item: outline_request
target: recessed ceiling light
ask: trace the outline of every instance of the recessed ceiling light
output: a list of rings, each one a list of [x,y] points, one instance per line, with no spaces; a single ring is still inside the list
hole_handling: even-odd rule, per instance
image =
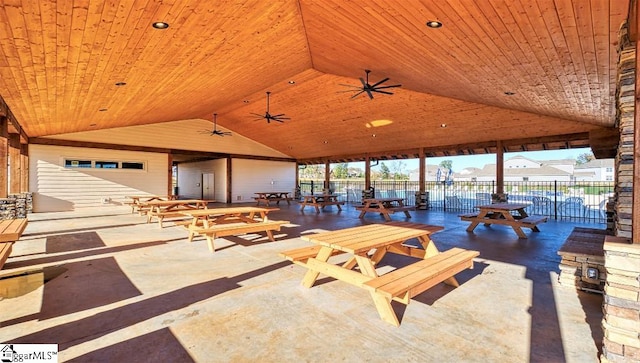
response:
[[[515,95],[515,92],[507,91],[505,92],[504,93],[504,94],[510,96]]]
[[[243,103],[247,104],[251,101],[248,100],[243,100]]]
[[[372,134],[372,138],[373,136],[375,139],[376,135],[377,134]]]
[[[325,144],[328,144],[328,141],[326,140],[322,142]]]
[[[293,80],[291,80],[287,82],[290,84],[293,84],[297,83]]]
[[[167,29],[169,26],[169,24],[165,22],[154,22],[153,24],[152,22],[152,27],[156,29]]]
[[[443,123],[439,126],[442,128],[446,128],[447,126],[447,124]]]
[[[426,22],[426,25],[431,28],[439,28],[443,26],[442,22],[435,20],[430,20]]]
[[[119,87],[121,86],[125,86],[126,84],[126,82],[116,82],[115,85]]]

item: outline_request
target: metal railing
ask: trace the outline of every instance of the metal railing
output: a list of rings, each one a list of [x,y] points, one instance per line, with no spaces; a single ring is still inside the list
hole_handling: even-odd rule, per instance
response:
[[[553,181],[521,182],[505,181],[504,192],[508,194],[508,202],[523,202],[531,205],[525,210],[531,215],[543,215],[559,220],[570,220],[575,222],[606,223],[606,201],[614,193],[614,182],[565,182]],[[491,203],[491,195],[495,190],[495,181],[489,182],[458,182],[452,183],[426,182],[424,191],[428,192],[428,209],[452,211],[463,213],[477,211],[476,205]],[[323,180],[301,180],[299,188],[302,194],[319,193],[327,190],[338,195],[338,200],[350,203],[361,203],[364,180],[346,180],[332,180],[326,189]],[[404,197],[406,205],[416,205],[416,192],[420,190],[418,181],[377,180],[370,183],[377,197]]]

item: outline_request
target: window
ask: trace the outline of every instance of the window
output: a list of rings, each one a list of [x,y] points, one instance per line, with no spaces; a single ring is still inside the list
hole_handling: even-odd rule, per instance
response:
[[[523,177],[523,179],[522,177],[523,181],[529,181],[529,177]]]
[[[611,167],[607,167],[606,170],[606,172],[613,172],[613,168]]]
[[[124,169],[130,169],[143,170],[144,168],[144,163],[140,162],[122,162],[122,164],[121,168]]]
[[[613,181],[613,176],[606,176],[606,181]]]
[[[122,161],[106,160],[91,160],[69,159],[64,159],[64,168],[84,168],[107,169],[116,169],[139,170],[145,170],[145,163],[143,162]]]
[[[68,168],[91,168],[92,166],[92,161],[90,160],[77,160],[73,159],[75,160],[65,160],[65,167]]]
[[[113,169],[117,169],[118,167],[118,162],[112,161],[96,161],[95,164],[95,168]]]

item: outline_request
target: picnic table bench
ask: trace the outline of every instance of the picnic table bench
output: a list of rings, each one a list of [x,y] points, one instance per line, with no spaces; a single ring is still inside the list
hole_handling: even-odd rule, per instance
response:
[[[286,201],[289,206],[293,198],[289,194],[289,192],[256,192],[257,197],[254,197],[257,203],[256,205],[259,207],[262,201],[266,206],[270,206],[270,202],[275,202],[278,206],[281,201]]]
[[[459,285],[454,275],[465,269],[473,267],[473,259],[478,256],[479,252],[455,248],[441,253],[429,237],[430,233],[444,229],[439,226],[402,222],[387,223],[362,226],[304,236],[301,238],[313,242],[318,246],[299,248],[281,252],[281,256],[308,269],[302,281],[303,286],[312,288],[320,273],[369,290],[380,317],[386,322],[399,327],[399,321],[391,305],[392,300],[407,304],[412,297],[441,282],[455,286]],[[376,273],[376,266],[387,252],[417,257],[418,261],[381,276]],[[341,265],[328,263],[329,258],[334,255],[348,253],[351,257]],[[416,247],[405,244],[406,240],[417,238],[421,246]],[[353,269],[357,264],[358,270]]]
[[[132,210],[131,213],[135,213],[137,211],[140,215],[144,214],[151,208],[142,204],[144,203],[156,200],[172,200],[177,199],[178,195],[169,195],[165,196],[151,195],[129,195],[125,198],[131,199],[131,201],[125,202],[123,204],[130,206]]]
[[[189,230],[189,235],[188,239],[190,243],[195,235],[201,235],[205,237],[210,251],[215,252],[214,240],[219,237],[259,232],[265,232],[270,241],[275,241],[272,231],[280,231],[282,225],[291,223],[289,221],[279,220],[268,220],[267,215],[272,209],[257,207],[231,207],[227,208],[218,208],[198,210],[191,210],[179,212],[184,216],[192,217],[190,223],[181,223]]]
[[[209,201],[197,199],[187,199],[183,200],[156,200],[143,203],[140,204],[150,209],[147,212],[147,223],[150,223],[154,217],[158,219],[159,226],[163,229],[163,222],[164,218],[169,218],[184,217],[184,215],[179,212],[200,209],[206,209]]]
[[[474,207],[480,210],[478,213],[459,214],[460,220],[472,222],[466,230],[471,233],[481,222],[486,226],[493,224],[497,224],[511,226],[516,233],[521,238],[527,238],[527,235],[523,232],[522,228],[528,228],[535,232],[540,231],[537,225],[547,221],[547,217],[543,216],[529,216],[525,210],[530,204],[512,203],[495,203],[493,204],[481,205]],[[513,216],[512,211],[518,212]]]
[[[20,218],[16,219],[0,220],[0,269],[2,268],[12,251],[12,247],[15,242],[19,240],[29,221],[25,218]]]
[[[318,214],[322,210],[327,206],[331,205],[335,205],[340,212],[343,209],[340,207],[346,203],[342,201],[338,201],[338,195],[332,194],[314,194],[310,195],[305,195],[304,194],[300,209],[303,213],[306,206],[313,206]]]
[[[386,221],[391,221],[390,213],[391,214],[398,212],[403,212],[407,218],[411,218],[409,211],[415,211],[415,206],[404,206],[404,198],[392,197],[387,198],[365,198],[363,201],[363,205],[357,206],[354,208],[361,211],[359,218],[364,218],[365,214],[368,212],[380,213]]]

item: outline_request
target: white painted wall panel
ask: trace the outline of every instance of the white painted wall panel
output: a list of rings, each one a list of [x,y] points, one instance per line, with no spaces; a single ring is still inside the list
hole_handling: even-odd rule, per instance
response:
[[[189,163],[180,163],[178,166],[178,192],[180,198],[187,199],[193,198],[198,199],[202,197],[202,190],[201,186],[203,173],[213,173],[215,177],[214,182],[215,196],[215,200],[221,202],[226,202],[226,181],[227,177],[226,164],[226,159],[214,160]]]
[[[254,201],[253,197],[255,192],[279,191],[285,191],[293,193],[295,186],[295,172],[296,164],[292,162],[266,161],[242,159],[232,159],[232,203]]]
[[[128,151],[41,145],[29,144],[30,176],[30,189],[34,194],[34,212],[57,211],[70,210],[83,207],[102,206],[104,198],[111,198],[111,204],[124,203],[126,195],[145,194],[153,194],[166,195],[168,190],[168,158],[166,154]],[[144,162],[146,170],[101,169],[76,169],[64,168],[64,158],[73,158],[87,160],[129,161]]]
[[[126,127],[47,136],[46,138],[66,140],[94,142],[99,139],[114,144],[167,148],[179,150],[187,150],[259,156],[286,157],[289,156],[236,133],[229,137],[212,136],[201,132],[212,129],[212,121],[196,119]],[[223,131],[229,131],[222,127],[218,127]]]

